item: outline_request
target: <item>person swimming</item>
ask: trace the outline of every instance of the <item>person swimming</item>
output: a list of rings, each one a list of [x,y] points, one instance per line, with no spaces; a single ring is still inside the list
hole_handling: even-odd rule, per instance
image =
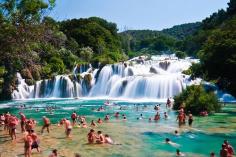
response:
[[[119,118],[119,114],[120,116],[119,112],[116,112],[114,116],[117,118]]]
[[[108,114],[107,114],[104,119],[105,121],[109,121],[110,117]]]
[[[97,122],[97,123],[102,124],[103,122],[101,118],[99,118]]]
[[[210,157],[216,157],[214,152],[211,152],[210,155]]]
[[[136,119],[138,120],[142,120],[143,118],[143,114],[139,114],[141,115]]]
[[[105,134],[105,143],[112,144],[113,146],[114,143],[110,136],[107,134]]]
[[[123,116],[123,120],[126,121],[127,119],[125,114],[121,115]]]
[[[179,149],[177,149],[176,152],[176,156],[179,157],[184,157],[186,155],[182,153],[181,153]]]
[[[166,144],[169,144],[174,147],[179,147],[180,145],[171,141],[169,138],[166,138],[165,141]]]
[[[97,126],[95,122],[93,121],[95,120],[92,120],[90,126],[92,127],[96,127]]]
[[[58,157],[57,149],[53,149],[51,155],[50,153],[49,157]]]
[[[177,137],[178,136],[180,135],[178,131],[176,130],[175,129],[174,133]]]
[[[164,112],[164,119],[168,119],[168,117],[167,112]]]

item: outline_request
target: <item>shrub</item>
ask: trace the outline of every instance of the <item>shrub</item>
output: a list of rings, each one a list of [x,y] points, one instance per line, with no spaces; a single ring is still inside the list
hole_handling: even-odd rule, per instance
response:
[[[41,74],[41,75],[44,79],[49,78],[53,75],[51,75],[52,73],[51,67],[48,63],[48,65],[42,67]]]
[[[185,58],[187,56],[185,52],[181,51],[176,51],[175,53],[176,57],[180,58],[181,59]]]
[[[185,109],[185,111],[191,111],[193,114],[197,115],[202,111],[206,111],[210,113],[219,111],[221,107],[216,96],[213,92],[208,92],[201,86],[203,85],[194,85],[186,88],[183,92],[178,95],[174,97],[175,102],[174,105],[174,109],[177,110],[179,109],[181,105],[184,105]]]
[[[51,67],[52,72],[55,73],[59,74],[63,74],[65,70],[65,66],[63,60],[59,58],[55,57],[53,57],[50,59],[50,63],[49,63]]]
[[[0,77],[3,77],[6,72],[6,71],[5,67],[1,66],[0,67]]]

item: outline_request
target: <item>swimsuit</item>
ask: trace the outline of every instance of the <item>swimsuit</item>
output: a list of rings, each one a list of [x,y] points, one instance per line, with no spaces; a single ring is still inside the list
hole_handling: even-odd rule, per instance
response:
[[[31,146],[32,149],[37,148],[39,147],[38,143],[35,141],[34,141]]]

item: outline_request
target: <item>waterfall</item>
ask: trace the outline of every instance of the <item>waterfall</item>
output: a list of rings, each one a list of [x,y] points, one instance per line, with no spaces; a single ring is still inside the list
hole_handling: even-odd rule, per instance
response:
[[[171,55],[163,55],[161,56],[153,56],[148,61],[146,56],[141,57],[137,57],[124,63],[119,63],[111,65],[106,65],[99,69],[95,69],[90,65],[76,65],[72,75],[60,75],[56,76],[51,79],[37,81],[34,86],[28,86],[18,72],[17,75],[18,84],[12,95],[13,99],[42,98],[62,98],[85,97],[104,97],[104,96],[112,98],[140,98],[163,99],[174,96],[180,93],[187,85],[199,83],[201,81],[191,80],[188,75],[183,75],[182,71],[187,69],[191,66],[193,62],[198,62],[198,60],[190,59],[179,59]]]

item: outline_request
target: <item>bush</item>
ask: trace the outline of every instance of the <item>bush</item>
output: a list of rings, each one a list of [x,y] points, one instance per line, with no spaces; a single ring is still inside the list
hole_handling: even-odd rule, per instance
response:
[[[177,110],[179,109],[182,104],[185,108],[185,111],[191,111],[194,115],[198,115],[201,111],[207,111],[208,113],[215,112],[219,111],[221,107],[216,96],[213,92],[206,92],[204,88],[200,85],[193,85],[195,86],[190,86],[186,88],[183,92],[178,95],[174,97],[175,102],[174,105],[174,109]]]
[[[187,56],[185,52],[181,51],[176,51],[175,53],[176,57],[180,58],[181,59],[185,58]]]
[[[49,78],[52,76],[52,72],[51,67],[48,63],[48,65],[42,67],[41,74],[41,75],[44,79]]]
[[[51,67],[52,72],[55,73],[59,74],[63,74],[65,70],[65,66],[63,60],[59,58],[55,57],[53,57],[50,59],[50,63],[49,63]]]
[[[0,67],[0,77],[3,77],[6,72],[6,71],[5,67],[1,66]]]
[[[89,47],[83,47],[85,48],[81,48],[80,51],[80,57],[84,60],[82,61],[89,62],[90,62],[92,58],[94,53],[92,49]]]
[[[21,70],[21,74],[22,78],[27,79],[33,79],[32,75],[29,69],[27,68]]]

